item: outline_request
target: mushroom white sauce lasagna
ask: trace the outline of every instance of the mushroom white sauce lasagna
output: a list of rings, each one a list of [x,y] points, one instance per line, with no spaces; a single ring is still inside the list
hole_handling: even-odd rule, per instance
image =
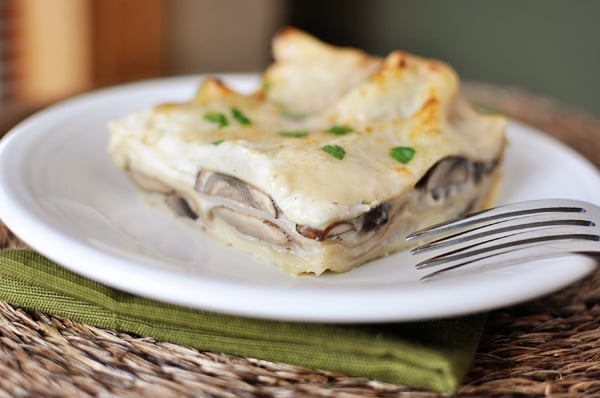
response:
[[[458,77],[446,64],[397,51],[384,58],[373,57],[355,49],[334,47],[294,28],[285,28],[273,40],[274,63],[264,73],[262,87],[248,96],[234,91],[215,78],[206,78],[190,102],[163,104],[131,114],[111,123],[110,152],[114,161],[142,191],[159,195],[176,214],[188,218],[213,238],[276,264],[289,274],[342,272],[405,247],[405,236],[414,230],[483,207],[497,183],[504,146],[505,117],[476,113],[460,95]]]

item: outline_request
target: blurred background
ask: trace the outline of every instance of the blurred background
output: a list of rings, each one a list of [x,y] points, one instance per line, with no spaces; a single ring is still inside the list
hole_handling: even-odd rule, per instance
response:
[[[477,96],[477,82],[531,93],[597,117],[600,113],[600,1],[582,0],[575,2],[555,0],[507,0],[500,2],[469,0],[441,1],[427,0],[143,0],[0,0],[0,118],[15,117],[69,96],[100,87],[154,77],[217,72],[258,72],[270,63],[270,38],[284,25],[296,26],[334,44],[358,47],[375,54],[384,55],[395,49],[403,49],[423,56],[441,59],[451,64],[464,81],[474,83],[472,87]]]

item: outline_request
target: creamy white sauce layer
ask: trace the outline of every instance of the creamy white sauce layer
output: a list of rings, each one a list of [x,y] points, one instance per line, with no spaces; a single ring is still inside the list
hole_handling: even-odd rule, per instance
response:
[[[350,85],[343,81],[343,89],[338,89],[334,100],[328,99],[316,109],[304,107],[312,112],[300,118],[289,118],[287,105],[265,91],[260,95],[240,95],[212,80],[207,80],[191,102],[179,104],[167,104],[134,113],[112,123],[110,150],[116,164],[125,170],[130,166],[183,192],[192,191],[198,170],[206,169],[234,176],[261,189],[273,198],[288,219],[299,224],[322,228],[336,221],[356,217],[373,207],[413,189],[416,182],[438,161],[446,156],[457,155],[484,161],[499,158],[504,145],[505,117],[477,114],[460,97],[457,78],[452,70],[444,64],[397,52],[379,63],[376,71]],[[412,160],[404,164],[390,156],[390,149],[401,146],[415,150]],[[341,147],[345,152],[343,159],[338,159],[321,149],[328,145]],[[206,114],[220,113],[227,118],[228,126],[205,120]],[[231,114],[233,108],[240,110],[252,123],[247,126],[240,123]],[[344,126],[353,129],[349,133],[338,136],[327,131],[333,126]],[[304,137],[285,137],[280,132],[304,132]],[[298,91],[294,102],[312,101]],[[335,79],[335,70],[330,70],[330,78]]]

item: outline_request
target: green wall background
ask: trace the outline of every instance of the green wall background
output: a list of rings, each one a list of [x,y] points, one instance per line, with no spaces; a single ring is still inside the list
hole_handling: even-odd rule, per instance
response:
[[[292,0],[289,18],[291,23],[335,44],[357,46],[376,54],[383,55],[394,49],[401,49],[425,56],[441,59],[451,64],[463,79],[519,87],[536,94],[552,98],[600,117],[600,0],[508,0],[504,1],[448,0],[330,0],[322,1]]]

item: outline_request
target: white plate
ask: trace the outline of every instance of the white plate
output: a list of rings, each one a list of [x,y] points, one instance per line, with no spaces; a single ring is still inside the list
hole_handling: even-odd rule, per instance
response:
[[[445,317],[493,309],[537,297],[565,286],[589,273],[596,264],[588,258],[574,256],[438,279],[424,283],[417,281],[422,274],[413,268],[414,260],[406,253],[399,253],[370,263],[348,273],[315,277],[291,277],[284,275],[275,267],[215,243],[192,228],[143,203],[126,177],[114,168],[107,154],[107,122],[130,111],[162,102],[190,99],[202,77],[197,76],[143,82],[91,93],[48,108],[17,126],[0,144],[0,218],[19,236],[36,250],[73,271],[122,290],[172,303],[203,309],[264,318],[323,322],[366,322],[399,321]],[[521,124],[511,122],[508,131],[510,145],[506,154],[503,189],[499,197],[500,202],[552,197],[598,201],[600,197],[600,177],[596,169],[577,154],[554,140]],[[257,82],[256,76],[230,75],[224,79],[241,90],[250,90]]]

